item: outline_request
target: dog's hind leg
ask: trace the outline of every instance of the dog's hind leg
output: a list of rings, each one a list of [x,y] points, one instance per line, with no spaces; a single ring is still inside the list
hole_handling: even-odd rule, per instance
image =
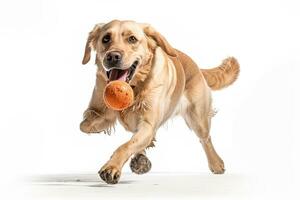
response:
[[[144,174],[150,171],[152,165],[149,159],[147,158],[145,150],[142,151],[137,153],[136,153],[132,159],[131,159],[130,163],[130,167],[132,171],[133,172],[137,174]]]
[[[137,174],[144,174],[150,171],[152,166],[151,162],[146,155],[146,149],[150,148],[151,147],[155,147],[154,142],[156,141],[154,137],[152,141],[148,146],[147,148],[139,152],[134,155],[130,162],[130,167],[132,171],[133,172]]]
[[[225,172],[224,166],[224,162],[217,153],[213,145],[211,140],[210,133],[211,117],[213,116],[211,105],[211,96],[209,88],[199,80],[201,78],[197,78],[199,79],[192,83],[193,87],[188,88],[185,92],[187,101],[186,107],[182,114],[188,126],[195,132],[199,139],[202,145],[207,157],[209,167],[212,172],[216,174],[221,174]]]
[[[215,150],[211,140],[211,137],[209,132],[210,128],[210,122],[211,120],[209,116],[204,117],[199,115],[190,108],[188,112],[190,112],[186,115],[185,119],[188,125],[196,134],[199,138],[207,157],[209,167],[212,172],[216,174],[220,174],[224,173],[225,169],[224,168],[224,163],[222,159],[220,157]]]

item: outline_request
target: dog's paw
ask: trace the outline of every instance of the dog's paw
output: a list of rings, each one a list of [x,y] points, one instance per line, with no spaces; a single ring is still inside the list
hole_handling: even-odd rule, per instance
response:
[[[150,161],[145,155],[141,154],[138,154],[132,158],[130,163],[130,167],[132,171],[133,172],[137,174],[142,174],[146,173],[150,171],[151,167],[152,166]]]
[[[91,121],[87,119],[83,120],[80,124],[80,130],[85,133],[98,133],[102,131],[101,129],[98,129],[100,128],[96,126],[98,125],[93,122],[95,121]]]
[[[116,167],[107,165],[107,166],[102,167],[100,171],[98,173],[102,180],[109,184],[114,184],[118,183],[121,173],[121,171]]]
[[[209,167],[212,173],[217,174],[223,174],[225,171],[224,163],[222,159],[220,158],[217,159],[209,162]]]
[[[104,128],[99,125],[101,125],[101,121],[103,121],[101,116],[100,115],[100,114],[93,110],[87,109],[84,114],[84,119],[80,124],[80,130],[85,133],[98,133],[102,131],[103,129]]]

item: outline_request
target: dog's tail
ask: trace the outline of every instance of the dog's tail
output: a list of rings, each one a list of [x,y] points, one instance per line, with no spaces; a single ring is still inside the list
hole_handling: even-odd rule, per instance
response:
[[[228,57],[227,59],[223,60],[222,64],[220,66],[210,69],[201,69],[202,72],[207,82],[207,83],[212,90],[219,90],[224,88],[232,84],[238,77],[240,69],[238,61],[233,57]]]

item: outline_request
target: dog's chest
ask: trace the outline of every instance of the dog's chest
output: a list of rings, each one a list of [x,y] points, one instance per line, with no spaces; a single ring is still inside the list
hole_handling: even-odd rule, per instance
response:
[[[133,105],[127,109],[123,110],[124,111],[119,112],[118,117],[119,121],[123,126],[126,130],[133,132],[137,132],[139,123],[140,122],[143,115],[151,109],[150,103],[149,99],[144,96],[148,96],[145,94],[149,94],[151,92],[147,91],[149,92],[140,92],[140,93],[136,98],[136,99]]]
[[[137,112],[125,111],[124,112],[120,112],[118,117],[119,121],[127,131],[134,132],[136,132],[138,128],[139,114]]]

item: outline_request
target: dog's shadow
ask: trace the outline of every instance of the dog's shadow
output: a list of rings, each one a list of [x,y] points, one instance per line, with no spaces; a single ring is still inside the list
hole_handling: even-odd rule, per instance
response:
[[[28,181],[35,185],[52,186],[74,186],[99,187],[113,187],[113,185],[109,185],[102,181],[99,177],[99,176],[91,174],[67,174],[69,175],[63,174],[58,174],[54,175],[42,175],[29,178],[27,178],[27,182]],[[118,186],[119,184],[123,185],[130,184],[137,182],[133,180],[122,180],[118,182]]]

